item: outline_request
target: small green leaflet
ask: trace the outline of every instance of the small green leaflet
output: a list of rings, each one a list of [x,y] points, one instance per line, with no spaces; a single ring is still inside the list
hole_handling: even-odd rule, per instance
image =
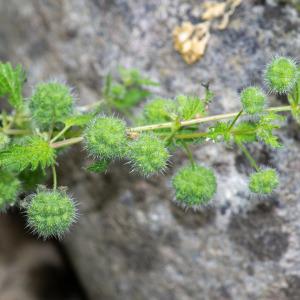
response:
[[[14,108],[18,109],[22,108],[23,104],[22,90],[24,82],[26,78],[25,73],[20,65],[19,65],[14,69],[10,63],[0,63],[0,96],[8,96],[8,101]]]
[[[111,161],[104,160],[101,160],[97,161],[88,166],[86,169],[87,170],[91,172],[97,173],[101,173],[106,171],[110,162]]]
[[[222,139],[226,142],[228,142],[230,141],[231,133],[230,135],[229,129],[230,123],[221,122],[217,122],[216,125],[213,126],[209,128],[209,131],[207,136],[214,141],[218,142],[221,138]]]
[[[39,166],[43,169],[51,165],[55,162],[55,157],[56,157],[54,149],[50,147],[46,141],[40,137],[36,136],[32,136],[24,139],[20,144],[13,144],[0,153],[0,167],[13,171],[20,172],[28,168],[32,170],[36,170]]]
[[[180,119],[184,120],[188,120],[198,116],[202,116],[206,115],[204,102],[199,98],[195,96],[189,96],[181,95],[176,98],[176,100],[178,104],[178,112]]]
[[[232,129],[232,133],[234,137],[234,141],[239,144],[241,143],[254,142],[256,141],[256,124],[252,122],[243,121],[245,122],[241,122],[234,127],[234,129]]]
[[[119,67],[119,70],[120,76],[123,82],[126,86],[138,85],[149,86],[159,86],[159,84],[158,83],[153,81],[149,78],[144,76],[136,69],[127,69],[123,67]]]
[[[269,112],[269,113],[262,116],[259,121],[257,125],[257,129],[256,133],[258,138],[261,140],[266,144],[274,148],[278,148],[282,146],[280,142],[278,141],[278,137],[273,134],[273,130],[280,128],[279,122],[283,122],[285,119],[285,117],[277,114],[273,112]]]

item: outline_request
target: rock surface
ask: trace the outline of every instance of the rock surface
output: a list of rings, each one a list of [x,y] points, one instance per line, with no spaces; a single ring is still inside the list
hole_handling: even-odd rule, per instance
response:
[[[116,166],[105,176],[90,175],[80,171],[84,163],[79,147],[61,158],[61,184],[69,185],[75,198],[80,201],[81,215],[79,222],[64,242],[69,255],[91,299],[128,299],[173,300],[208,299],[287,300],[300,298],[300,226],[299,183],[300,177],[299,126],[291,120],[281,133],[285,148],[276,152],[257,145],[251,149],[260,163],[277,167],[281,176],[281,188],[269,199],[254,199],[247,191],[248,164],[237,150],[210,144],[194,149],[198,162],[215,168],[219,184],[214,206],[199,213],[183,212],[172,204],[169,178],[186,159],[180,152],[174,159],[174,163],[166,177],[157,177],[146,180],[129,174],[124,166]],[[23,1],[11,0],[2,2],[0,8],[0,58],[23,63],[29,71],[29,83],[55,76],[66,80],[77,88],[80,100],[86,103],[95,101],[100,93],[103,76],[119,64],[139,68],[163,84],[156,92],[170,97],[180,93],[199,93],[200,81],[210,81],[217,96],[211,107],[213,113],[240,109],[237,93],[247,84],[260,84],[263,66],[276,52],[297,57],[300,50],[300,20],[296,10],[289,6],[279,6],[276,1],[245,1],[233,16],[228,28],[222,32],[214,32],[203,60],[191,66],[186,65],[172,47],[171,34],[173,27],[183,20],[196,22],[201,12],[198,1],[164,0],[158,1],[106,0]],[[284,99],[271,98],[271,104],[285,103]]]
[[[84,299],[80,292],[78,284],[71,272],[67,268],[59,252],[53,242],[44,242],[35,238],[29,234],[28,230],[24,232],[24,225],[20,218],[13,214],[5,215],[1,214],[0,219],[0,299],[3,300],[79,300]]]

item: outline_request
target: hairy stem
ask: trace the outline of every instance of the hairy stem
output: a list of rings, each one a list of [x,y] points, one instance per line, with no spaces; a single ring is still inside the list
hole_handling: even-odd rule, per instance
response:
[[[241,113],[239,112],[233,112],[235,113],[230,113],[203,117],[185,121],[180,122],[181,127],[183,127],[197,124],[220,120],[227,119],[234,117],[235,117]],[[163,123],[151,125],[142,126],[130,128],[127,130],[130,132],[138,132],[155,130],[168,128],[172,128],[173,123],[171,122],[166,122],[168,123]],[[283,106],[270,108],[263,110],[266,112],[280,112],[291,111],[291,108],[292,109],[290,105],[286,106]],[[244,112],[240,114],[242,115],[246,114]]]
[[[246,113],[240,111],[240,112],[229,113],[198,118],[180,122],[180,127],[184,127],[197,124],[215,121],[232,118],[232,117],[237,118]],[[155,130],[165,128],[173,128],[174,122],[165,123],[135,127],[126,129],[129,136],[130,136],[134,133]],[[50,143],[51,148],[59,148],[74,144],[79,143],[83,141],[83,137],[82,136],[76,137],[65,140],[60,142]],[[200,133],[184,134],[178,134],[173,137],[184,139],[194,138],[201,137],[205,137],[208,133],[204,133]],[[282,106],[269,108],[264,110],[266,112],[285,112],[293,110],[290,105],[287,106]]]

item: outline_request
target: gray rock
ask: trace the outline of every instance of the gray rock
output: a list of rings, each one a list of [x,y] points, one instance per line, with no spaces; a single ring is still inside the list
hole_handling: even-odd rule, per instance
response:
[[[57,248],[51,241],[44,242],[35,238],[29,234],[28,230],[24,230],[24,224],[19,218],[11,214],[9,215],[0,214],[0,221],[0,300],[7,300],[78,300],[83,299],[80,294],[78,284],[66,266]]]
[[[276,152],[260,146],[250,148],[259,162],[277,167],[281,176],[281,188],[269,199],[256,199],[247,192],[247,175],[250,171],[247,163],[238,150],[219,145],[208,144],[194,149],[198,162],[215,168],[219,185],[213,206],[198,213],[184,212],[171,203],[173,197],[169,182],[172,175],[187,159],[179,152],[174,158],[174,163],[166,175],[145,180],[135,175],[128,175],[128,170],[122,165],[115,165],[107,175],[97,176],[81,172],[83,154],[77,147],[62,158],[60,184],[69,185],[74,197],[80,201],[81,218],[64,242],[72,261],[91,299],[182,299],[244,299],[283,300],[300,298],[300,229],[299,182],[300,178],[299,127],[290,120],[281,133],[285,148]],[[245,1],[232,18],[230,25],[224,32],[214,32],[203,60],[191,66],[186,65],[173,49],[171,36],[172,28],[183,20],[196,20],[198,2],[177,0],[145,1],[102,0],[28,1],[9,0],[1,3],[0,22],[0,57],[17,62],[22,62],[29,71],[29,83],[55,76],[66,80],[77,88],[80,101],[86,103],[95,101],[100,93],[103,76],[119,64],[139,68],[163,84],[156,91],[159,95],[173,96],[179,93],[199,93],[201,81],[210,81],[217,96],[210,109],[212,113],[239,110],[238,91],[248,84],[260,84],[263,66],[276,52],[297,57],[300,49],[299,17],[296,10],[289,6],[280,6],[274,1],[265,5],[260,1]],[[271,98],[270,103],[275,106],[287,100]]]

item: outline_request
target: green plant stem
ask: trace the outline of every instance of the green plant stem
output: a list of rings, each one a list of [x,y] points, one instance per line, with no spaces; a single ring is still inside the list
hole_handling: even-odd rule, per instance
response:
[[[211,116],[198,118],[190,120],[180,122],[180,127],[184,127],[201,123],[216,121],[230,118],[235,117],[235,118],[239,115],[244,115],[244,112],[237,112],[233,113],[230,113]],[[142,126],[138,127],[128,128],[127,131],[128,134],[133,133],[147,131],[160,129],[165,128],[172,128],[174,124],[173,122],[164,123],[151,125]],[[81,137],[76,137],[65,140],[60,142],[50,143],[51,148],[59,148],[74,144],[79,143],[83,141],[83,137],[79,136]],[[293,110],[290,105],[287,106],[282,106],[269,108],[264,110],[266,112],[285,112]],[[192,138],[203,137],[207,136],[207,133],[196,133],[192,134],[180,134],[174,136],[177,138]]]
[[[56,190],[57,188],[57,175],[55,166],[54,164],[50,167],[52,168],[53,182],[53,190]]]
[[[32,132],[28,130],[18,129],[4,129],[4,127],[1,131],[6,134],[9,135],[24,135],[29,134]]]
[[[192,152],[189,147],[186,143],[183,143],[183,146],[188,157],[193,168],[195,167],[195,163]]]
[[[53,139],[49,142],[52,143],[53,143],[59,139],[71,126],[65,126]]]
[[[231,123],[228,129],[229,132],[233,127],[241,115],[242,115],[243,111],[242,109],[236,116]]]
[[[50,143],[50,146],[55,149],[79,143],[83,141],[83,137],[74,137],[76,138],[71,138],[66,140],[54,143]]]
[[[255,160],[245,146],[241,143],[237,143],[237,144],[248,160],[251,166],[257,171],[259,171],[259,168]]]
[[[180,123],[181,127],[183,127],[197,124],[220,120],[227,119],[234,117],[235,117],[241,112],[233,112],[235,113],[230,113],[211,116],[203,117],[185,121],[181,121]],[[172,122],[168,122],[166,123],[162,123],[158,124],[141,126],[137,127],[130,128],[129,127],[128,132],[138,132],[156,130],[161,129],[172,128],[173,123]],[[266,112],[280,112],[291,111],[291,106],[289,105],[287,106],[283,106],[270,108],[263,110]],[[244,112],[240,114],[242,115],[246,114]]]

